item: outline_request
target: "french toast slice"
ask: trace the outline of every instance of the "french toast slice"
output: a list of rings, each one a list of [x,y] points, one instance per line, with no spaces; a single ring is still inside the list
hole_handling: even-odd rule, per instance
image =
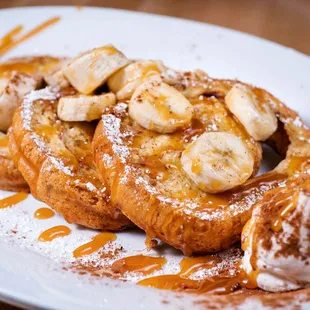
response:
[[[41,90],[32,92],[26,97],[14,116],[12,127],[9,133],[9,146],[15,163],[27,182],[34,197],[44,202],[63,215],[68,222],[78,224],[95,229],[114,230],[119,230],[123,229],[131,224],[129,220],[110,204],[109,193],[106,188],[99,180],[97,171],[93,163],[91,146],[95,125],[91,123],[73,122],[65,122],[60,120],[57,115],[58,100],[63,96],[75,95],[76,91],[72,88],[60,90],[47,87]]]
[[[98,125],[93,143],[94,157],[99,170],[111,189],[111,194],[113,202],[120,207],[121,211],[145,231],[150,238],[158,238],[181,250],[187,254],[217,251],[228,247],[238,239],[244,222],[250,211],[241,204],[233,208],[229,208],[225,195],[210,195],[200,190],[187,176],[182,168],[180,159],[182,150],[205,131],[221,131],[233,133],[242,138],[246,142],[254,157],[254,175],[258,170],[262,155],[261,146],[249,136],[242,126],[227,110],[223,102],[214,97],[201,97],[191,100],[194,107],[194,115],[190,126],[184,130],[180,130],[173,134],[159,134],[142,128],[128,116],[126,103],[119,103],[112,114],[103,115],[102,120]]]
[[[22,57],[12,58],[3,63],[0,63],[0,98],[3,92],[8,92],[4,95],[8,98],[2,98],[4,109],[0,111],[1,116],[0,119],[4,120],[5,124],[0,122],[0,127],[4,129],[10,124],[12,115],[15,109],[20,103],[18,99],[14,94],[14,92],[20,92],[16,87],[25,87],[25,85],[21,85],[15,80],[26,77],[30,81],[32,76],[37,83],[40,83],[40,78],[52,70],[60,65],[63,60],[59,58],[47,56],[30,56],[28,57]],[[29,191],[28,185],[14,164],[8,146],[8,140],[6,135],[4,132],[0,132],[0,189],[12,191]],[[14,86],[7,88],[8,83],[12,77],[13,74],[15,76],[12,82]],[[9,115],[6,115],[7,103],[8,100],[10,104]],[[23,90],[20,91],[23,96]]]
[[[16,167],[13,162],[11,154],[8,147],[8,139],[6,134],[0,132],[0,189],[5,190],[12,191],[16,191],[20,192],[21,191],[28,192],[29,190],[28,185],[21,174]]]
[[[242,228],[251,215],[252,208],[269,189],[280,186],[298,169],[305,170],[304,162],[310,154],[308,139],[310,132],[295,113],[276,100],[272,106],[279,120],[287,120],[285,126],[289,141],[287,157],[275,170],[262,176],[251,178],[239,187],[220,194],[209,194],[199,189],[185,173],[180,162],[181,154],[189,143],[205,132],[228,132],[236,135],[246,142],[254,157],[254,176],[258,169],[261,158],[260,144],[252,139],[245,129],[230,112],[224,102],[225,95],[236,82],[218,81],[218,86],[207,88],[207,95],[191,99],[194,109],[194,115],[189,127],[171,134],[161,134],[144,129],[128,116],[127,105],[124,101],[119,103],[112,112],[104,115],[97,128],[93,142],[93,151],[96,164],[103,178],[107,183],[111,191],[112,202],[119,207],[122,212],[138,226],[145,231],[148,237],[160,239],[176,248],[181,249],[185,254],[215,252],[229,247],[240,239]],[[252,88],[262,96],[272,96],[262,90]]]

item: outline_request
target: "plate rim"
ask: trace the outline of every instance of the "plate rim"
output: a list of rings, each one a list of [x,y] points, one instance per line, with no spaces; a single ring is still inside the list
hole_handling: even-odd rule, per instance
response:
[[[126,14],[139,15],[149,16],[155,18],[160,18],[169,20],[173,20],[196,24],[197,25],[207,25],[216,29],[219,29],[258,40],[266,43],[295,53],[299,56],[306,57],[306,59],[310,60],[310,56],[292,47],[287,46],[282,44],[256,35],[220,25],[217,25],[212,23],[185,18],[160,14],[156,13],[145,12],[123,9],[107,7],[91,6],[82,6],[81,13],[85,10],[103,10],[108,11],[121,12]],[[36,6],[26,6],[20,7],[0,8],[0,14],[3,12],[17,11],[31,9],[39,10],[52,9],[66,9],[68,10],[73,9],[78,11],[78,6],[70,5],[50,5],[44,6],[45,5],[40,5]]]

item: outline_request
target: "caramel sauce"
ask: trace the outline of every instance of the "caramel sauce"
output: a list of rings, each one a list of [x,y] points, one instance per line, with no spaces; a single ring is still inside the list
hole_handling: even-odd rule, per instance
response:
[[[248,274],[244,269],[242,265],[242,262],[241,262],[237,265],[238,267],[239,273],[237,277],[242,288],[243,287],[249,289],[256,289],[257,287],[257,277],[259,273],[259,269],[253,270]]]
[[[233,292],[241,287],[241,283],[242,279],[238,276],[234,277],[216,276],[204,279],[205,280],[194,280],[182,277],[179,275],[163,275],[147,278],[142,280],[137,283],[139,285],[155,288],[167,290],[178,291],[185,291],[190,293],[203,294],[207,293],[220,294],[228,294]]]
[[[150,64],[147,66],[142,68],[141,77],[142,81],[143,80],[153,74],[160,73],[161,73],[160,69],[158,68],[157,64],[153,63],[155,64]]]
[[[202,171],[202,164],[200,160],[198,159],[194,159],[192,163],[191,168],[192,172],[196,174],[200,174]]]
[[[24,35],[17,38],[15,37],[23,30],[23,26],[18,26],[9,32],[3,37],[2,38],[0,42],[0,56],[2,56],[9,51],[18,45],[23,42],[44,30],[48,27],[56,23],[60,20],[60,17],[55,17],[50,19],[31,30],[27,33]]]
[[[36,210],[34,214],[34,217],[38,219],[47,219],[53,217],[55,214],[56,213],[52,210],[48,208],[40,208]]]
[[[144,274],[142,275],[146,275],[150,274],[155,271],[161,270],[164,264],[167,262],[165,258],[161,257],[156,257],[140,255],[136,255],[138,256],[131,256],[120,259],[116,261],[112,264],[112,271],[116,273],[124,275],[125,273],[130,272],[136,272]]]
[[[0,147],[7,147],[8,145],[8,137],[6,136],[0,139]]]
[[[197,211],[203,211],[211,207],[227,207],[232,204],[242,200],[251,193],[256,197],[260,197],[260,194],[264,192],[263,188],[274,188],[282,181],[287,179],[287,175],[271,172],[248,180],[242,185],[230,191],[228,191],[218,194],[209,194],[205,195],[204,202],[203,204],[195,209]],[[195,193],[192,194],[195,195]]]
[[[16,194],[5,198],[0,200],[0,209],[2,209],[10,207],[17,204],[18,203],[23,201],[24,200],[28,197],[28,193],[22,192]]]
[[[271,227],[274,232],[279,232],[282,228],[282,221],[292,212],[293,212],[296,207],[298,203],[299,191],[297,190],[290,194],[287,194],[275,203],[275,207],[278,207],[278,215],[271,223]]]
[[[102,247],[108,243],[109,241],[113,241],[117,239],[117,237],[114,233],[108,232],[103,232],[94,237],[93,240],[81,246],[74,250],[73,255],[76,258],[91,254],[97,251]]]
[[[287,170],[288,174],[293,174],[299,171],[302,171],[306,169],[306,167],[310,166],[310,157],[306,156],[292,156],[289,161],[288,167]]]
[[[254,226],[252,225],[252,221],[250,220],[248,220],[244,226],[242,230],[242,235],[243,239],[241,244],[241,248],[244,252],[247,249],[250,243],[250,237],[252,233],[252,230]]]
[[[254,189],[258,189],[258,190],[262,187],[267,187],[265,186],[272,187],[276,187],[278,183],[287,179],[287,176],[284,174],[282,174],[274,172],[270,172],[250,179],[245,182],[245,183],[234,190],[232,191],[235,193],[242,193],[243,195],[247,195],[250,190]]]
[[[34,65],[32,63],[22,62],[14,62],[12,63],[4,63],[0,64],[0,77],[5,77],[3,78],[9,79],[11,76],[12,71],[17,71],[25,73],[31,73],[34,71],[35,71]]]
[[[19,33],[23,30],[23,26],[22,25],[18,25],[1,38],[1,43],[0,48],[3,44],[4,45],[10,44]]]
[[[182,131],[182,140],[185,142],[190,142],[193,138],[194,137],[202,135],[205,131],[205,127],[203,123],[198,119],[196,119],[194,118],[188,128],[187,127],[183,133]]]
[[[101,49],[104,50],[106,54],[107,53],[108,55],[112,55],[118,52],[118,51],[115,47],[111,46],[106,46]]]
[[[154,107],[160,118],[164,120],[169,120],[170,118],[175,116],[173,112],[169,110],[168,106],[166,105],[165,104],[168,98],[167,96],[161,95],[154,100],[151,100],[150,101]],[[152,127],[151,124],[150,126]]]
[[[50,140],[51,136],[52,136],[57,133],[57,128],[53,127],[49,125],[39,125],[36,129],[36,133],[41,136],[42,136],[47,139]]]
[[[183,277],[187,277],[199,270],[202,269],[206,269],[214,267],[215,265],[221,261],[221,259],[217,256],[201,256],[199,257],[186,257],[181,260],[180,264],[181,270],[179,274],[179,275]]]
[[[184,278],[182,278],[178,275],[160,275],[162,276],[157,276],[144,279],[137,282],[138,285],[167,290],[180,291],[197,288],[199,287],[199,285],[198,281],[193,280]]]
[[[66,236],[70,234],[71,233],[71,229],[66,226],[60,225],[61,226],[56,226],[49,229],[43,232],[39,235],[38,240],[42,242],[49,242],[57,238]]]

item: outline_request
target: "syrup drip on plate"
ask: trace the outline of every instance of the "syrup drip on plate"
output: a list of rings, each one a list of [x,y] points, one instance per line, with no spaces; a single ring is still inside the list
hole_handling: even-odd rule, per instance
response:
[[[28,197],[28,193],[22,192],[16,194],[5,198],[0,200],[0,209],[2,209],[10,207],[17,204],[18,203],[24,200]]]
[[[165,258],[161,257],[156,257],[141,255],[137,255],[135,256],[131,256],[120,259],[116,261],[112,264],[112,271],[115,273],[121,274],[123,275],[128,272],[136,272],[144,274],[142,275],[147,275],[152,273],[155,271],[161,270],[163,266],[167,261]]]
[[[117,238],[116,234],[109,232],[103,232],[94,237],[93,240],[81,246],[74,250],[73,255],[76,258],[91,254],[97,251],[102,247],[108,243],[108,242],[116,240]]]
[[[71,229],[66,226],[60,225],[61,226],[56,226],[49,229],[43,232],[42,232],[38,238],[39,241],[44,242],[48,242],[52,241],[57,238],[66,236],[70,234],[71,233]]]
[[[229,294],[242,287],[247,287],[245,288],[252,289],[257,288],[256,281],[253,277],[249,277],[246,273],[241,270],[240,269],[238,274],[234,276],[224,275],[217,275],[212,277],[208,277],[202,280],[194,280],[180,274],[170,275],[164,275],[147,278],[142,280],[137,283],[139,285],[151,287],[161,289],[177,291],[185,291],[191,293],[201,294],[210,293],[221,295],[222,294]],[[257,276],[257,273],[254,274]]]
[[[203,269],[207,269],[217,266],[215,265],[221,261],[221,259],[217,256],[213,256],[208,256],[190,257],[186,257],[181,260],[180,264],[181,270],[179,274],[183,277],[188,277],[199,270]]]
[[[37,219],[47,219],[53,217],[55,214],[56,213],[52,210],[48,208],[40,208],[35,211],[34,216]]]
[[[0,41],[0,56],[2,56],[9,51],[18,45],[23,42],[44,30],[48,27],[56,23],[60,20],[60,17],[54,17],[44,22],[38,26],[28,32],[22,36],[18,36],[21,32],[23,30],[23,26],[21,24],[10,31],[4,36],[2,38]]]

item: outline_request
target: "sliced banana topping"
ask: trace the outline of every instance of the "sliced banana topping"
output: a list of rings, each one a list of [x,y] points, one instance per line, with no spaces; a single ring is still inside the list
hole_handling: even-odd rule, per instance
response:
[[[81,54],[76,57],[62,69],[65,76],[74,87],[80,92],[85,94],[89,94],[104,83],[108,78],[118,70],[128,64],[129,60],[119,51],[113,45],[108,45],[91,50]]]
[[[240,84],[235,84],[225,97],[225,101],[229,109],[237,118],[242,124],[248,132],[255,140],[260,141],[264,141],[270,137],[277,129],[277,120],[276,116],[272,110],[269,105],[261,101],[250,88],[244,85]]]
[[[169,69],[162,73],[163,80],[169,85],[173,86],[183,94],[187,98],[192,98],[197,97],[205,93],[208,86],[206,82],[209,78],[208,74],[202,70],[198,69],[194,71],[181,72]]]
[[[244,142],[238,137],[232,134],[224,132],[209,132],[202,135],[185,149],[182,154],[181,161],[183,169],[187,174],[200,189],[209,193],[217,193],[225,191],[244,183],[251,175],[253,171],[254,159]]]
[[[109,89],[116,94],[118,100],[130,99],[136,88],[145,80],[149,77],[153,75],[159,74],[165,70],[165,67],[161,61],[145,60],[147,61],[140,61],[132,63],[116,72],[113,76],[111,76],[107,82]]]
[[[81,95],[69,96],[60,98],[58,106],[58,116],[61,120],[66,121],[91,121],[100,118],[103,113],[104,109],[116,103],[116,99],[114,93],[109,93],[96,96]]]
[[[62,88],[64,88],[70,86],[70,84],[68,80],[65,77],[62,71],[63,70],[57,70],[57,71],[51,74],[45,75],[44,78],[45,81],[49,86],[54,87],[58,86]]]
[[[37,89],[41,83],[42,79],[35,77],[29,75],[24,73],[15,72],[12,75],[7,84],[0,95],[0,130],[5,131],[10,127],[12,121],[13,115],[16,109],[19,105],[23,99],[23,97],[31,91]]]
[[[193,108],[191,104],[179,91],[163,82],[160,77],[156,75],[151,77],[140,85],[135,91],[129,103],[129,114],[141,127],[161,133],[170,133],[189,124],[193,114]]]

